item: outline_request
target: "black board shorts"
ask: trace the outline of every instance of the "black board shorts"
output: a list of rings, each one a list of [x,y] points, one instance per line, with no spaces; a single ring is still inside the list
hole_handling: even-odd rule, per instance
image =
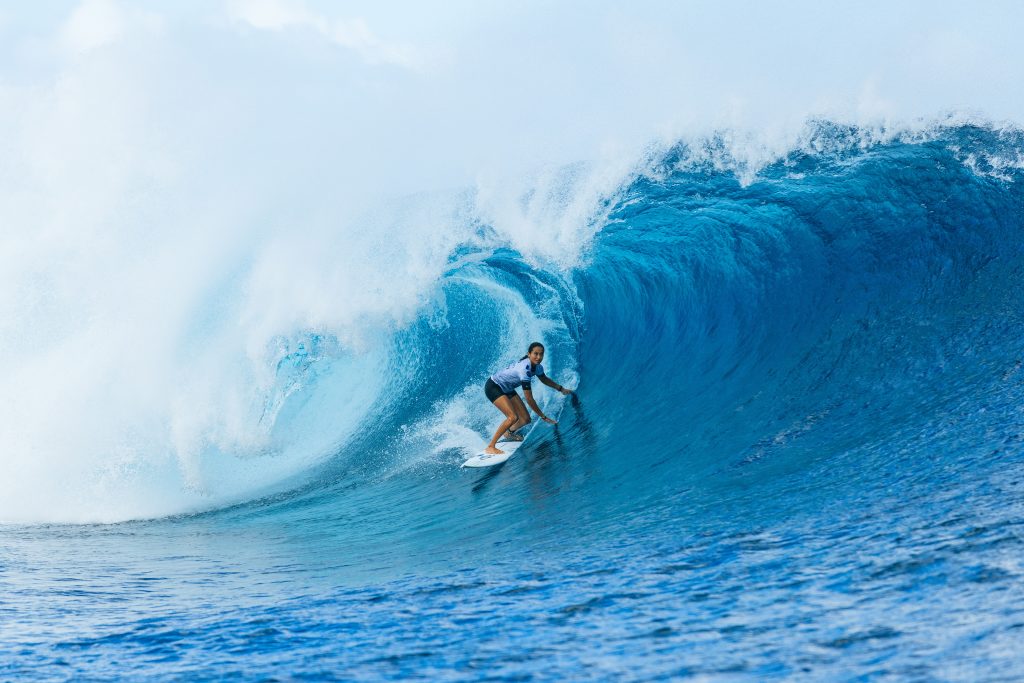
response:
[[[503,395],[510,396],[516,394],[515,389],[509,392],[505,392],[491,379],[489,377],[484,386],[485,394],[492,403],[498,398]]]

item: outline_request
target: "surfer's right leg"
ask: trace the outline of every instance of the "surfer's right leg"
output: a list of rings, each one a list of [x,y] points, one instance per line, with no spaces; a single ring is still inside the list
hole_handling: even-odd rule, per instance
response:
[[[493,400],[494,405],[507,417],[497,429],[484,452],[490,454],[503,454],[504,452],[496,447],[497,441],[517,420],[516,412],[508,396],[506,395],[501,395]]]

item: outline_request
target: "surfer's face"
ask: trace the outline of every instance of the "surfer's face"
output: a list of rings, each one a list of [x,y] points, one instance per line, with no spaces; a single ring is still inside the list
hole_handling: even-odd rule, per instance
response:
[[[544,355],[544,349],[540,347],[537,347],[532,350],[528,354],[530,362],[535,365],[541,363],[543,359]]]

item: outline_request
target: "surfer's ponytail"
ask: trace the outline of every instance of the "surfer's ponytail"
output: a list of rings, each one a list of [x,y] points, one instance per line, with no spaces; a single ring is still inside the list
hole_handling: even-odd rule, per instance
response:
[[[532,342],[528,348],[528,353],[521,358],[519,361],[526,360],[531,352],[537,347],[544,349],[544,345],[539,342]]]

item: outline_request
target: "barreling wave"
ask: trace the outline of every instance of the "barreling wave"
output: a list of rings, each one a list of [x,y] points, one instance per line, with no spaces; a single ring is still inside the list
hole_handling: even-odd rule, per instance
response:
[[[571,493],[573,510],[602,509],[601,519],[688,492],[713,503],[742,496],[752,486],[772,488],[775,477],[826,463],[855,480],[855,469],[909,450],[927,424],[967,405],[1016,398],[1020,390],[1022,244],[1024,138],[1019,131],[962,125],[909,134],[883,134],[820,122],[798,147],[762,166],[739,160],[723,138],[675,146],[604,199],[597,236],[579,239],[583,256],[569,263],[537,259],[476,216],[462,216],[452,238],[431,248],[445,254],[439,273],[417,272],[397,315],[380,316],[365,306],[351,320],[371,331],[354,340],[325,329],[299,327],[273,338],[272,352],[260,349],[268,369],[251,417],[260,436],[249,443],[207,437],[189,443],[187,457],[146,460],[141,468],[197,495],[136,511],[141,516],[223,506],[303,485],[350,488],[355,480],[451,468],[482,442],[498,416],[482,397],[481,383],[495,368],[518,357],[533,339],[547,343],[549,370],[579,391],[576,406],[540,394],[562,417],[556,447],[590,468]],[[141,467],[135,459],[114,474],[130,483]],[[228,407],[225,418],[246,425],[246,410]],[[228,495],[217,496],[204,489],[232,480]],[[132,517],[130,502],[107,518]],[[222,309],[207,300],[201,321]],[[377,295],[388,288],[387,276],[375,284]],[[534,448],[553,442],[545,435]]]
[[[533,338],[547,342],[551,370],[578,387],[578,402],[563,407],[560,429],[532,439],[541,458],[562,457],[579,477],[559,493],[559,509],[584,534],[657,506],[704,516],[723,505],[794,506],[793,492],[808,484],[800,474],[825,467],[832,475],[814,486],[836,487],[853,496],[863,472],[889,466],[896,457],[901,476],[924,476],[923,461],[964,455],[945,440],[988,429],[969,423],[973,405],[1013,405],[1020,397],[1022,241],[1023,194],[1019,186],[1024,140],[1019,132],[961,125],[910,135],[884,135],[821,122],[798,148],[755,170],[735,158],[721,139],[672,148],[614,196],[603,227],[577,267],[544,269],[510,249],[486,253],[468,248],[454,254],[436,301],[394,342],[391,395],[396,397],[356,449],[387,473],[417,463],[416,477],[454,468],[466,452],[478,447],[498,417],[481,397],[480,383],[495,367],[518,356]],[[1009,431],[972,444],[972,449],[996,448]],[[326,479],[351,483],[352,469],[346,464]],[[405,510],[386,525],[395,531],[419,510]]]

